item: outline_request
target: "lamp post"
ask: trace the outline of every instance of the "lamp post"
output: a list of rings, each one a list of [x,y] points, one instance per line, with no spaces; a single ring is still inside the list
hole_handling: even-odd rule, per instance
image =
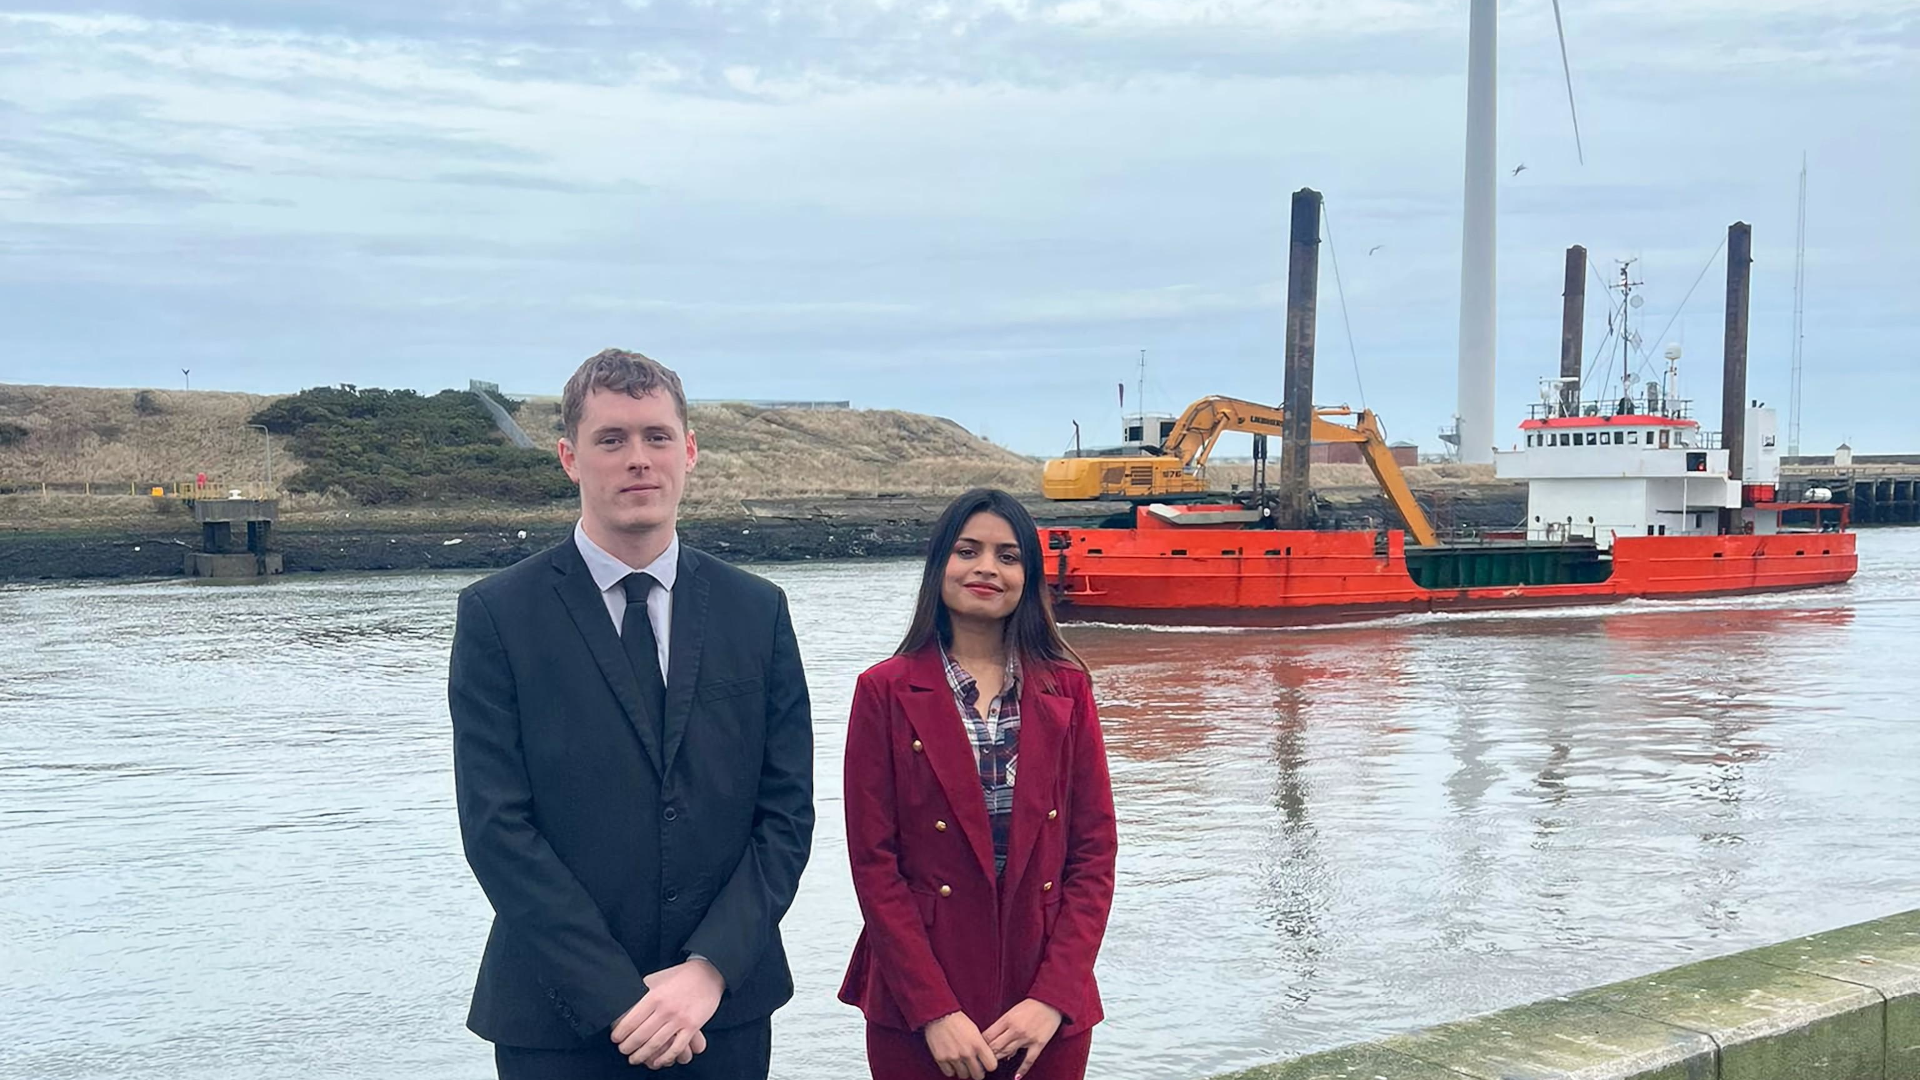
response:
[[[269,429],[265,425],[255,424],[249,424],[248,427],[261,430],[266,443],[265,458],[265,482],[269,495],[272,490],[271,460],[271,441]]]

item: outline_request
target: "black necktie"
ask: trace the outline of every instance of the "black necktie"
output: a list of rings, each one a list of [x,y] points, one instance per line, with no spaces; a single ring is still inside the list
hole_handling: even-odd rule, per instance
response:
[[[656,638],[648,612],[647,599],[652,589],[660,584],[647,572],[634,572],[621,581],[628,598],[621,633],[623,646],[637,676],[644,701],[651,714],[651,722],[661,753],[665,753],[664,717],[665,703],[665,682],[659,662]]]

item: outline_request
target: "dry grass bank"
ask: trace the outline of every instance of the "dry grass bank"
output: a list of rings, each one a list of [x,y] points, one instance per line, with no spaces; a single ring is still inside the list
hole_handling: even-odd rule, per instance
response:
[[[890,410],[829,410],[773,409],[737,404],[692,405],[689,420],[700,448],[700,460],[688,492],[688,509],[698,512],[743,499],[875,493],[954,494],[975,486],[996,486],[1020,493],[1038,492],[1041,463],[979,439],[954,422],[943,418]],[[549,443],[561,434],[558,398],[533,398],[523,404],[517,420],[536,442]]]
[[[55,387],[0,384],[0,528],[57,530],[140,523],[157,513],[148,498],[131,494],[207,472],[215,486],[260,479],[264,465],[263,436],[245,423],[276,396],[217,392]],[[695,406],[690,417],[699,439],[702,457],[687,494],[690,515],[736,513],[741,500],[893,493],[943,496],[982,484],[1037,494],[1040,463],[979,439],[947,419],[889,410],[812,411],[715,404]],[[339,495],[293,494],[281,506],[287,520],[327,524],[374,519],[392,525],[476,519],[568,519],[576,512],[569,501],[540,506],[503,506],[481,503],[364,508]],[[558,435],[559,400],[534,398],[521,408],[520,422],[537,443],[548,445]],[[273,474],[279,483],[302,468],[284,439],[274,438]]]
[[[0,520],[0,530],[63,530],[136,525],[157,516],[150,499],[126,493],[207,472],[216,484],[257,480],[263,468],[262,435],[244,424],[275,396],[223,392],[76,388],[0,384],[0,493]],[[739,512],[741,501],[891,494],[938,497],[983,484],[1037,495],[1042,463],[979,439],[951,420],[899,411],[773,409],[735,404],[694,405],[690,418],[701,445],[701,461],[689,487],[685,508],[690,516],[724,516]],[[576,511],[571,500],[537,506],[465,503],[368,508],[336,495],[295,494],[282,503],[286,523],[404,526],[474,521],[533,522],[569,520]],[[1492,481],[1488,466],[1436,465],[1407,468],[1408,482],[1422,491],[1466,487]],[[520,423],[539,444],[550,444],[559,432],[559,399],[534,397],[521,408]],[[1324,489],[1373,489],[1374,481],[1364,465],[1315,465],[1312,483]],[[1251,483],[1251,465],[1224,462],[1209,469],[1209,481],[1221,491]],[[302,466],[277,437],[273,463],[275,481],[284,481]],[[79,494],[85,484],[95,485],[92,497]]]
[[[272,396],[222,392],[83,388],[0,384],[0,483],[11,485],[59,485],[148,486],[191,478],[203,471],[220,482],[262,480],[265,453],[263,433],[245,427],[249,417],[276,398]],[[292,475],[299,465],[276,438],[273,467],[276,482]]]

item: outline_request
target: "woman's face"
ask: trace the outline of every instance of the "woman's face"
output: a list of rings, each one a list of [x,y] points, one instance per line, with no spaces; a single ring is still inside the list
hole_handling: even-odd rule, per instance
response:
[[[1016,610],[1024,589],[1025,577],[1018,540],[1009,522],[989,510],[973,514],[963,526],[947,560],[942,582],[942,598],[951,616],[962,619],[1003,620]]]

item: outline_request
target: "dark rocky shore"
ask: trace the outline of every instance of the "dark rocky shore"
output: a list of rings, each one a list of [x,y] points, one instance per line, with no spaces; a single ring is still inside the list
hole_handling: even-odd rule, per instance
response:
[[[361,571],[482,570],[503,568],[563,540],[572,531],[569,523],[545,523],[507,529],[468,525],[393,526],[288,525],[275,529],[272,548],[282,553],[286,573]],[[182,573],[183,554],[197,546],[198,536],[167,521],[167,528],[101,528],[78,532],[0,533],[0,580],[16,581],[175,576]],[[732,561],[748,562],[912,556],[921,553],[928,523],[917,521],[846,521],[743,518],[683,521],[680,529],[684,542]]]
[[[680,523],[683,541],[731,561],[747,563],[919,556],[945,499],[881,498],[749,502],[738,516],[693,518]],[[286,573],[499,569],[563,540],[572,527],[568,522],[547,522],[507,527],[477,523],[385,524],[371,514],[366,524],[284,522],[275,530],[273,547],[283,554]],[[0,532],[0,582],[180,576],[184,554],[198,544],[191,525],[180,517],[157,517],[148,521],[74,531]],[[1441,527],[1507,527],[1524,514],[1524,496],[1492,488],[1457,492],[1429,507]],[[1333,498],[1322,507],[1330,527],[1366,528],[1382,519],[1386,510],[1371,493]],[[1063,504],[1034,499],[1029,503],[1042,523],[1092,525],[1123,507],[1109,504]]]

